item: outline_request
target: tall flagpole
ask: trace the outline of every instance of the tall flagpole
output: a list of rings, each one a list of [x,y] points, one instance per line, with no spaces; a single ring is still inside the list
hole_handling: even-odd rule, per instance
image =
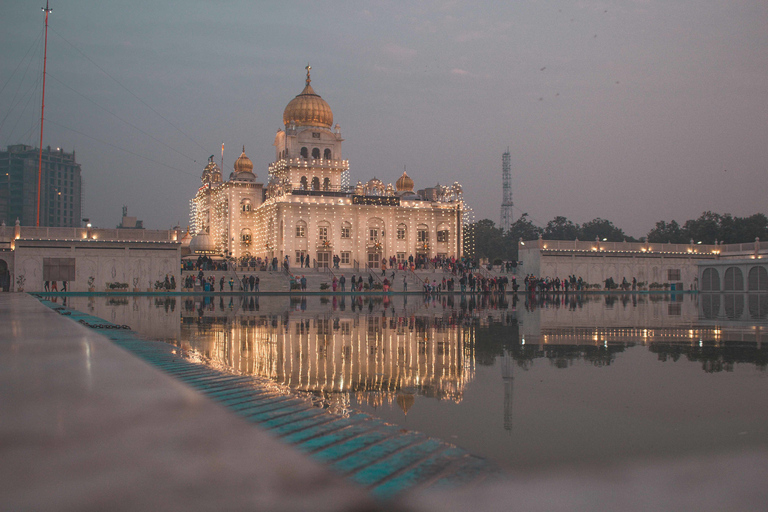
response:
[[[41,189],[42,167],[43,134],[44,108],[45,87],[46,77],[47,51],[47,42],[48,14],[53,11],[49,9],[48,0],[46,0],[46,6],[42,9],[45,13],[45,33],[44,56],[43,84],[42,89],[41,112],[40,146],[39,151],[38,179],[37,184],[37,203],[36,226],[40,227],[40,197]]]
[[[224,147],[224,142],[222,142],[221,153],[221,165],[220,170],[223,177],[224,169],[223,163]]]

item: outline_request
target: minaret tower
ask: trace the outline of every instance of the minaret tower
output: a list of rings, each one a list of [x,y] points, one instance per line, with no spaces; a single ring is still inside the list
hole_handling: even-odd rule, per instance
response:
[[[333,115],[328,103],[315,92],[310,84],[311,80],[310,74],[311,66],[307,65],[306,70],[305,88],[286,107],[283,114],[284,129],[278,130],[275,140],[276,158],[269,168],[270,177],[277,180],[284,185],[288,185],[290,190],[319,191],[340,191],[349,179],[345,175],[348,170],[348,162],[342,159],[341,150],[342,137],[339,125],[333,126]]]
[[[510,153],[508,147],[507,151],[503,153],[502,158],[503,199],[501,207],[500,223],[503,233],[506,233],[511,228],[513,213],[513,205],[511,181]]]

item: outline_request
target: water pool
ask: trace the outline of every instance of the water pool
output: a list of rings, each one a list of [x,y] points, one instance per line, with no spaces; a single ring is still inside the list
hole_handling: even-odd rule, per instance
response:
[[[119,324],[128,324],[148,339],[159,339],[183,348],[188,357],[229,371],[269,378],[277,384],[323,398],[330,414],[370,413],[404,429],[417,430],[493,460],[511,471],[530,472],[567,466],[604,465],[634,459],[662,458],[735,449],[749,449],[768,445],[768,348],[763,344],[768,313],[768,294],[709,295],[669,294],[578,295],[533,298],[407,297],[298,296],[244,297],[214,296],[150,297],[144,296],[68,297],[66,305]]]

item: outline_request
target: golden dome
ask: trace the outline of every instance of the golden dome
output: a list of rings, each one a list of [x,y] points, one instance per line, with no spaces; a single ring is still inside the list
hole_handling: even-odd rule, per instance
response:
[[[244,145],[243,147],[243,151],[234,164],[234,168],[235,172],[252,172],[253,168],[253,164],[251,160],[247,157],[244,151]]]
[[[307,72],[306,85],[302,92],[289,102],[284,111],[283,116],[283,123],[286,125],[293,123],[297,126],[317,126],[329,128],[333,125],[333,115],[331,109],[325,100],[315,93],[310,84],[311,80],[309,71],[311,67],[307,65]]]
[[[412,192],[414,188],[414,181],[407,175],[405,170],[403,174],[396,182],[396,186],[397,190],[401,192],[406,191]]]

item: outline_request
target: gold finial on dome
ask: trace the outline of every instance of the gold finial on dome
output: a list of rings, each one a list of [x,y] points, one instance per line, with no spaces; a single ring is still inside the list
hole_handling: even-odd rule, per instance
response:
[[[329,128],[333,125],[333,114],[327,102],[317,95],[310,84],[311,80],[310,73],[311,67],[309,64],[304,68],[307,70],[306,83],[305,87],[302,92],[289,102],[284,111],[283,116],[283,124],[287,126],[292,123],[296,126],[315,126]]]
[[[396,182],[396,187],[398,192],[412,192],[414,188],[414,181],[408,176],[404,170],[403,174]]]
[[[235,162],[234,167],[235,172],[252,172],[253,168],[253,164],[251,160],[247,157],[244,150],[244,145],[243,150],[241,154]]]

